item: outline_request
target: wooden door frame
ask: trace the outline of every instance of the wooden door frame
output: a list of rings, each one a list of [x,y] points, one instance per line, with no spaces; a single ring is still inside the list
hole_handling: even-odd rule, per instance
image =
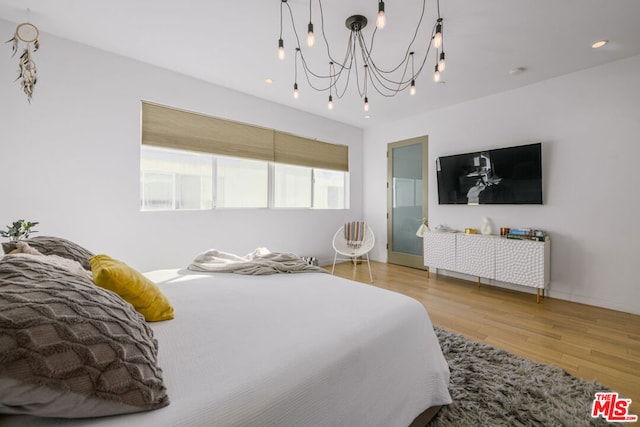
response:
[[[415,255],[401,253],[393,251],[393,218],[392,181],[393,161],[392,150],[394,149],[421,143],[423,147],[422,164],[423,185],[422,190],[422,218],[428,218],[428,135],[416,137],[387,144],[387,262],[393,264],[397,264],[420,269],[428,269],[424,265],[423,253],[419,256]]]

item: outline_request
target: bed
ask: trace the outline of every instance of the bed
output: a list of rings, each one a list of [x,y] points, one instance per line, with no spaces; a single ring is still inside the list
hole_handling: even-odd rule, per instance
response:
[[[171,302],[176,315],[173,320],[148,323],[158,344],[157,358],[170,404],[155,410],[97,418],[68,419],[35,417],[28,415],[0,415],[0,426],[103,426],[140,425],[165,426],[399,426],[424,425],[440,406],[451,402],[448,391],[449,371],[427,313],[420,303],[404,295],[320,273],[284,274],[257,276],[172,269],[145,273]]]

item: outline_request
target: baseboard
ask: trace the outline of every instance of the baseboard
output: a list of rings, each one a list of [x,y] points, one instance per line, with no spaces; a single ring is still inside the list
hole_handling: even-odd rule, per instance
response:
[[[553,282],[550,287],[545,289],[545,297],[553,298],[617,311],[640,315],[640,306],[629,307],[622,304],[617,303],[600,299],[592,298],[582,295],[571,294],[553,289]],[[535,295],[537,291],[535,288],[497,281],[489,279],[481,278],[481,284],[502,288]],[[445,276],[452,277],[477,283],[477,277],[442,269],[438,269],[438,274]],[[431,269],[431,274],[435,274],[435,269]]]

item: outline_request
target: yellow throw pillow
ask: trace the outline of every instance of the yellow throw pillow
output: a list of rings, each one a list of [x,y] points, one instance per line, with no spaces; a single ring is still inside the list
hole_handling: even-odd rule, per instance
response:
[[[116,293],[126,301],[133,305],[136,310],[144,316],[146,321],[158,321],[174,319],[174,310],[166,296],[161,292],[157,285],[137,271],[123,262],[103,254],[94,256],[89,259],[95,284]]]

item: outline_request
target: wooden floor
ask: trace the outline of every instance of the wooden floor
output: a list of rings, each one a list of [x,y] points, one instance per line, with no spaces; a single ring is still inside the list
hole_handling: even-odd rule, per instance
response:
[[[609,387],[624,397],[632,399],[631,413],[640,415],[640,316],[551,298],[544,298],[539,305],[535,303],[535,295],[484,285],[479,289],[476,282],[469,281],[433,274],[428,279],[426,271],[389,264],[372,262],[374,285],[408,295],[420,301],[426,308],[434,325],[526,358],[560,367],[572,374],[586,380],[595,380]],[[336,275],[369,284],[369,276],[366,264],[357,265],[355,269],[351,263],[344,263],[336,266]]]

